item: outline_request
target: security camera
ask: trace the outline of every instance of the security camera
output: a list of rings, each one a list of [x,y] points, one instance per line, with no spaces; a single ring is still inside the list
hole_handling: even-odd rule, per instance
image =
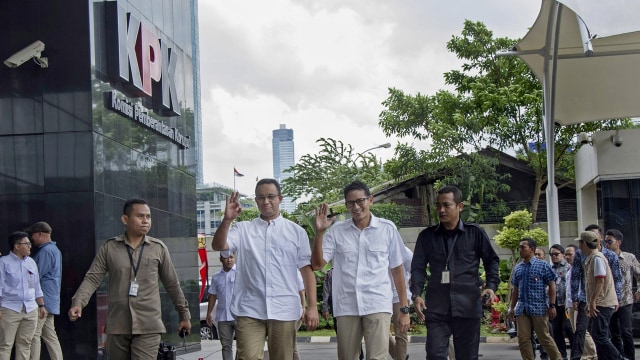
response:
[[[611,136],[611,140],[613,144],[617,147],[621,147],[623,143],[623,140],[618,131],[617,130],[615,134]]]
[[[590,135],[585,132],[580,132],[578,135],[578,141],[582,144],[590,144],[592,140]]]
[[[46,68],[48,65],[48,59],[45,57],[41,57],[41,53],[45,48],[45,44],[41,41],[37,40],[37,41],[17,52],[4,61],[5,65],[10,68],[16,68],[31,59],[33,59],[42,68]]]

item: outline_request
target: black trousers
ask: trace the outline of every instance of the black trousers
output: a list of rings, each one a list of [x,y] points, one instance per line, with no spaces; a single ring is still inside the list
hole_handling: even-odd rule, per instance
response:
[[[565,337],[569,338],[570,345],[572,348],[573,340],[573,336],[574,336],[570,320],[566,315],[565,309],[566,310],[565,306],[556,306],[557,316],[551,321],[551,325],[553,338],[557,346],[559,351],[563,358],[567,358],[567,350],[566,346]]]
[[[586,302],[580,301],[577,309],[574,308],[574,311],[577,311],[576,322],[576,329],[574,333],[571,356],[571,360],[580,360],[582,356],[584,348],[584,343],[587,329],[589,325],[589,319],[586,314]]]
[[[453,335],[454,348],[456,356],[456,360],[477,360],[479,356],[480,322],[480,318],[464,318],[452,317],[449,311],[449,315],[429,314],[426,318],[427,337],[426,348],[427,358],[430,360],[448,360],[448,346],[450,336]]]
[[[612,337],[612,341],[615,347],[628,359],[635,359],[635,348],[633,336],[632,315],[632,310],[633,304],[629,304],[619,308],[618,311],[613,313],[610,324],[610,330]]]

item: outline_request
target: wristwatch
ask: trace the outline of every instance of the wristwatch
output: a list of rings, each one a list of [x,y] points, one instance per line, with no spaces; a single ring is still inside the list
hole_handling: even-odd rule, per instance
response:
[[[416,298],[420,296],[421,295],[416,294],[412,294],[411,297],[411,299],[413,302]]]
[[[547,307],[552,308],[556,306],[556,304],[554,303],[549,303],[549,306]]]
[[[410,310],[410,307],[408,306],[404,306],[406,307],[400,307],[400,309],[399,309],[401,313],[405,314],[409,314]]]

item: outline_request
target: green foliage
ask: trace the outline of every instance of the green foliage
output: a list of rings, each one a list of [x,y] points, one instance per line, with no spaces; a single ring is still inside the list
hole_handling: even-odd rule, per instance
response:
[[[507,281],[501,281],[495,294],[503,299],[509,294],[510,289],[509,282]]]
[[[522,230],[528,229],[532,223],[532,216],[530,212],[526,210],[520,210],[518,211],[514,211],[508,215],[504,217],[505,223],[504,222],[505,227]]]
[[[499,267],[500,281],[501,281],[500,286],[504,283],[508,283],[512,269],[512,262],[505,259],[501,259],[499,263]]]
[[[540,228],[536,228],[525,231],[524,236],[532,239],[535,240],[538,246],[545,246],[549,244],[548,238],[548,234],[543,230]]]
[[[548,236],[545,231],[539,228],[531,229],[532,221],[532,216],[530,212],[526,210],[518,210],[504,217],[505,221],[505,225],[502,229],[497,231],[497,235],[494,236],[494,240],[498,246],[514,251],[517,250],[520,242],[525,237],[530,237],[539,242],[539,245],[544,245],[548,244]]]
[[[368,152],[363,154],[355,151],[351,145],[345,144],[341,141],[328,138],[321,138],[316,141],[321,148],[317,154],[306,154],[292,167],[285,171],[296,175],[282,181],[282,191],[284,195],[295,199],[308,198],[308,202],[302,207],[308,210],[323,202],[331,203],[342,199],[344,186],[355,180],[360,180],[372,188],[389,179],[385,174],[381,163],[374,154]]]
[[[370,208],[371,213],[378,217],[384,218],[389,220],[393,222],[396,226],[404,220],[410,217],[410,208],[406,206],[393,203],[374,203]]]
[[[395,159],[386,163],[384,168],[396,178],[440,172],[465,179],[451,184],[464,184],[471,179],[465,168],[455,161],[447,163],[453,158],[470,153],[474,153],[488,146],[501,150],[516,149],[519,157],[534,169],[536,182],[531,191],[532,199],[531,212],[536,215],[538,202],[547,179],[547,166],[554,166],[561,187],[574,182],[573,157],[576,148],[582,145],[575,142],[575,133],[632,127],[629,119],[619,119],[560,127],[556,128],[554,164],[547,164],[542,115],[542,87],[525,63],[516,57],[495,57],[499,50],[512,48],[519,40],[506,38],[494,38],[493,33],[480,22],[465,21],[461,36],[453,36],[447,44],[447,49],[464,62],[460,68],[444,73],[447,90],[439,90],[434,95],[406,94],[401,90],[390,88],[388,98],[382,103],[385,108],[379,115],[379,125],[387,136],[409,137],[430,142],[429,152],[415,150],[409,145],[397,146]],[[473,184],[474,195],[484,190],[485,202],[493,201],[488,196],[505,190],[488,184]],[[490,178],[488,173],[469,173],[475,176],[474,182]],[[501,184],[505,181],[494,176],[492,182]]]
[[[258,208],[243,208],[238,217],[235,221],[251,221],[256,218],[260,215]]]

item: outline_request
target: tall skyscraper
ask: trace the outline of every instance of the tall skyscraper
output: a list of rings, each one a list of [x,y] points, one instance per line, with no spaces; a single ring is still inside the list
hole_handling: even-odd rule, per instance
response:
[[[273,158],[273,177],[280,182],[287,178],[288,178],[294,175],[291,173],[286,173],[285,170],[295,165],[293,129],[286,129],[286,124],[280,124],[279,128],[272,131],[273,136],[272,140]],[[280,206],[281,209],[291,213],[295,210],[296,206],[292,198],[285,197]]]

